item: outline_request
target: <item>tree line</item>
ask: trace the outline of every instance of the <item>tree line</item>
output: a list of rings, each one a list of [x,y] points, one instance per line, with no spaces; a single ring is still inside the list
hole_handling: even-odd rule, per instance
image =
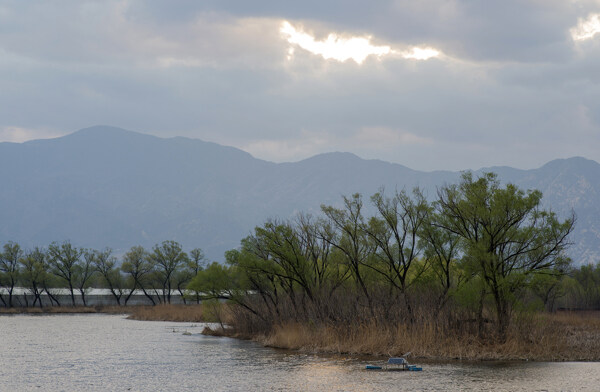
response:
[[[337,326],[372,322],[382,325],[406,324],[419,327],[430,323],[443,330],[464,331],[482,336],[491,334],[503,338],[515,314],[528,309],[600,309],[600,264],[575,267],[565,253],[571,243],[569,237],[576,220],[574,214],[563,220],[541,206],[542,192],[522,190],[511,184],[501,185],[495,173],[486,173],[478,177],[466,172],[460,182],[439,188],[435,200],[429,201],[418,188],[387,193],[383,188],[366,202],[360,194],[344,197],[340,206],[322,205],[320,216],[301,214],[291,221],[268,220],[240,242],[240,247],[225,253],[226,263],[207,264],[200,248],[186,253],[176,241],[165,241],[148,250],[138,246],[132,248],[118,260],[110,249],[96,250],[77,248],[68,242],[50,244],[47,248],[24,251],[14,242],[5,243],[0,254],[0,287],[4,288],[0,301],[6,307],[15,306],[14,287],[25,287],[33,300],[24,299],[26,307],[61,305],[52,288],[68,288],[72,306],[77,292],[85,305],[86,288],[107,287],[118,305],[127,304],[134,292],[141,292],[151,304],[170,303],[174,290],[190,302],[211,299],[229,300],[237,305],[230,308],[236,328],[247,333],[265,332],[287,322],[316,323]],[[47,303],[42,304],[42,293],[46,293]]]
[[[46,248],[36,247],[28,251],[23,250],[18,243],[8,242],[4,244],[0,253],[0,288],[4,288],[4,294],[0,294],[0,303],[5,307],[15,307],[18,303],[27,306],[61,306],[55,288],[68,289],[71,305],[76,306],[76,295],[81,298],[83,305],[87,306],[86,292],[92,287],[108,288],[117,305],[126,305],[135,292],[142,292],[151,304],[170,303],[172,292],[178,292],[186,302],[185,288],[204,266],[205,262],[202,250],[198,248],[191,250],[189,254],[183,251],[181,245],[174,241],[165,241],[156,245],[149,251],[140,246],[134,246],[119,259],[113,253],[112,249],[96,250],[76,247],[68,241],[61,243],[54,242]],[[27,295],[17,298],[14,291],[18,287],[26,288]],[[186,298],[200,302],[199,292]],[[44,304],[42,298],[47,299]]]
[[[291,322],[312,323],[341,326],[371,322],[382,325],[406,324],[420,327],[429,323],[441,328],[472,332],[480,336],[493,334],[501,339],[505,336],[515,312],[533,306],[555,308],[557,299],[572,296],[571,301],[586,301],[593,297],[592,290],[598,290],[600,281],[587,282],[598,277],[598,267],[573,268],[565,252],[571,243],[569,237],[575,223],[575,214],[562,221],[552,212],[541,208],[542,192],[522,190],[511,184],[502,186],[494,173],[486,173],[478,177],[464,172],[460,183],[439,187],[435,201],[430,202],[418,188],[387,193],[382,189],[370,198],[371,215],[361,194],[344,197],[341,207],[322,205],[320,216],[300,215],[293,221],[270,220],[255,228],[254,233],[243,239],[239,248],[226,253],[227,265],[213,264],[199,274],[190,284],[191,288],[231,299],[239,305],[234,318],[236,326],[248,333],[264,332],[276,326]],[[595,268],[594,278],[589,278],[589,268]]]

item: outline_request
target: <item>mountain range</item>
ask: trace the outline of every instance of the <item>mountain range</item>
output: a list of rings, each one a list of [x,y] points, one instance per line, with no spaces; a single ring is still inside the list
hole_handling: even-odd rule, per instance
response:
[[[459,181],[460,172],[442,171],[427,172],[414,170],[402,165],[378,160],[366,160],[350,153],[325,153],[295,163],[275,163],[257,159],[242,150],[199,140],[180,137],[166,139],[107,126],[97,126],[84,129],[63,137],[18,143],[0,142],[0,244],[12,239],[25,247],[45,246],[54,241],[71,240],[76,246],[96,248],[110,247],[121,254],[134,245],[150,246],[167,239],[179,241],[187,250],[200,246],[211,260],[223,260],[223,251],[239,246],[239,240],[268,218],[286,219],[301,211],[318,214],[321,204],[340,204],[343,195],[362,193],[366,199],[382,187],[391,190],[419,186],[432,199],[438,186]],[[489,167],[477,171],[495,171],[503,183],[511,182],[524,189],[538,189],[544,193],[543,204],[565,219],[573,209],[578,219],[572,238],[571,256],[577,264],[600,261],[600,163],[575,156],[574,158],[554,160],[537,169],[523,170],[506,167]]]

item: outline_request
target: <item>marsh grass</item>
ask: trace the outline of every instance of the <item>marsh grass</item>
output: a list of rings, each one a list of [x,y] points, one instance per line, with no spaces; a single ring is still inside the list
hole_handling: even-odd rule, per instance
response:
[[[127,310],[129,314],[128,319],[148,321],[163,321],[186,322],[202,322],[207,321],[205,318],[205,313],[203,305],[178,305],[160,304],[162,305],[150,306],[137,306]]]
[[[76,307],[24,308],[0,309],[0,314],[56,314],[89,313],[128,314],[130,319],[153,321],[207,322],[220,323],[217,327],[205,328],[204,334],[218,336],[228,336],[259,341],[266,346],[312,352],[383,356],[395,356],[411,352],[414,358],[478,360],[600,361],[600,311],[543,313],[523,313],[515,316],[505,341],[498,341],[490,337],[482,339],[467,328],[451,329],[430,321],[422,321],[417,324],[399,323],[394,325],[370,322],[345,323],[341,325],[327,324],[317,324],[313,322],[288,322],[277,324],[268,332],[250,325],[236,326],[250,320],[241,318],[246,314],[233,305],[208,303],[197,305],[184,305]]]
[[[505,340],[501,341],[490,338],[482,339],[467,331],[444,331],[434,323],[421,323],[417,325],[400,324],[396,325],[376,325],[372,323],[353,324],[340,326],[290,322],[277,325],[268,334],[257,334],[253,336],[236,334],[235,330],[211,331],[209,333],[255,339],[266,346],[312,352],[383,356],[399,356],[411,351],[413,357],[425,359],[494,360],[579,361],[600,360],[600,312],[577,313],[560,312],[553,314],[542,313],[526,314],[516,317]]]

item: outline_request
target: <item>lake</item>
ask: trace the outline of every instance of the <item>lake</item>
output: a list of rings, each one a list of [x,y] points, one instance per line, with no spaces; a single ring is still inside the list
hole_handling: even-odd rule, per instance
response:
[[[7,391],[202,391],[390,391],[417,390],[434,391],[461,390],[465,391],[494,390],[600,391],[600,363],[557,363],[511,362],[468,363],[462,362],[440,363],[414,362],[423,365],[423,372],[372,372],[364,370],[365,364],[378,361],[352,357],[315,355],[267,348],[253,342],[199,335],[204,324],[126,320],[125,316],[94,314],[90,315],[28,315],[0,316],[0,391]]]

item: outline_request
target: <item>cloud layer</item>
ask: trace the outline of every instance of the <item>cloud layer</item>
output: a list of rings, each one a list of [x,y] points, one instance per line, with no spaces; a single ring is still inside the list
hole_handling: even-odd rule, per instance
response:
[[[0,6],[0,141],[16,141],[60,135],[95,124],[109,124],[163,136],[190,136],[243,148],[261,158],[279,161],[298,160],[324,151],[347,150],[364,157],[389,160],[420,169],[462,169],[493,165],[510,165],[529,169],[554,158],[579,155],[600,161],[600,2],[569,0],[481,2],[446,0],[360,2],[356,1],[300,2],[221,0],[164,2],[160,1],[70,1],[21,2],[14,0]]]

